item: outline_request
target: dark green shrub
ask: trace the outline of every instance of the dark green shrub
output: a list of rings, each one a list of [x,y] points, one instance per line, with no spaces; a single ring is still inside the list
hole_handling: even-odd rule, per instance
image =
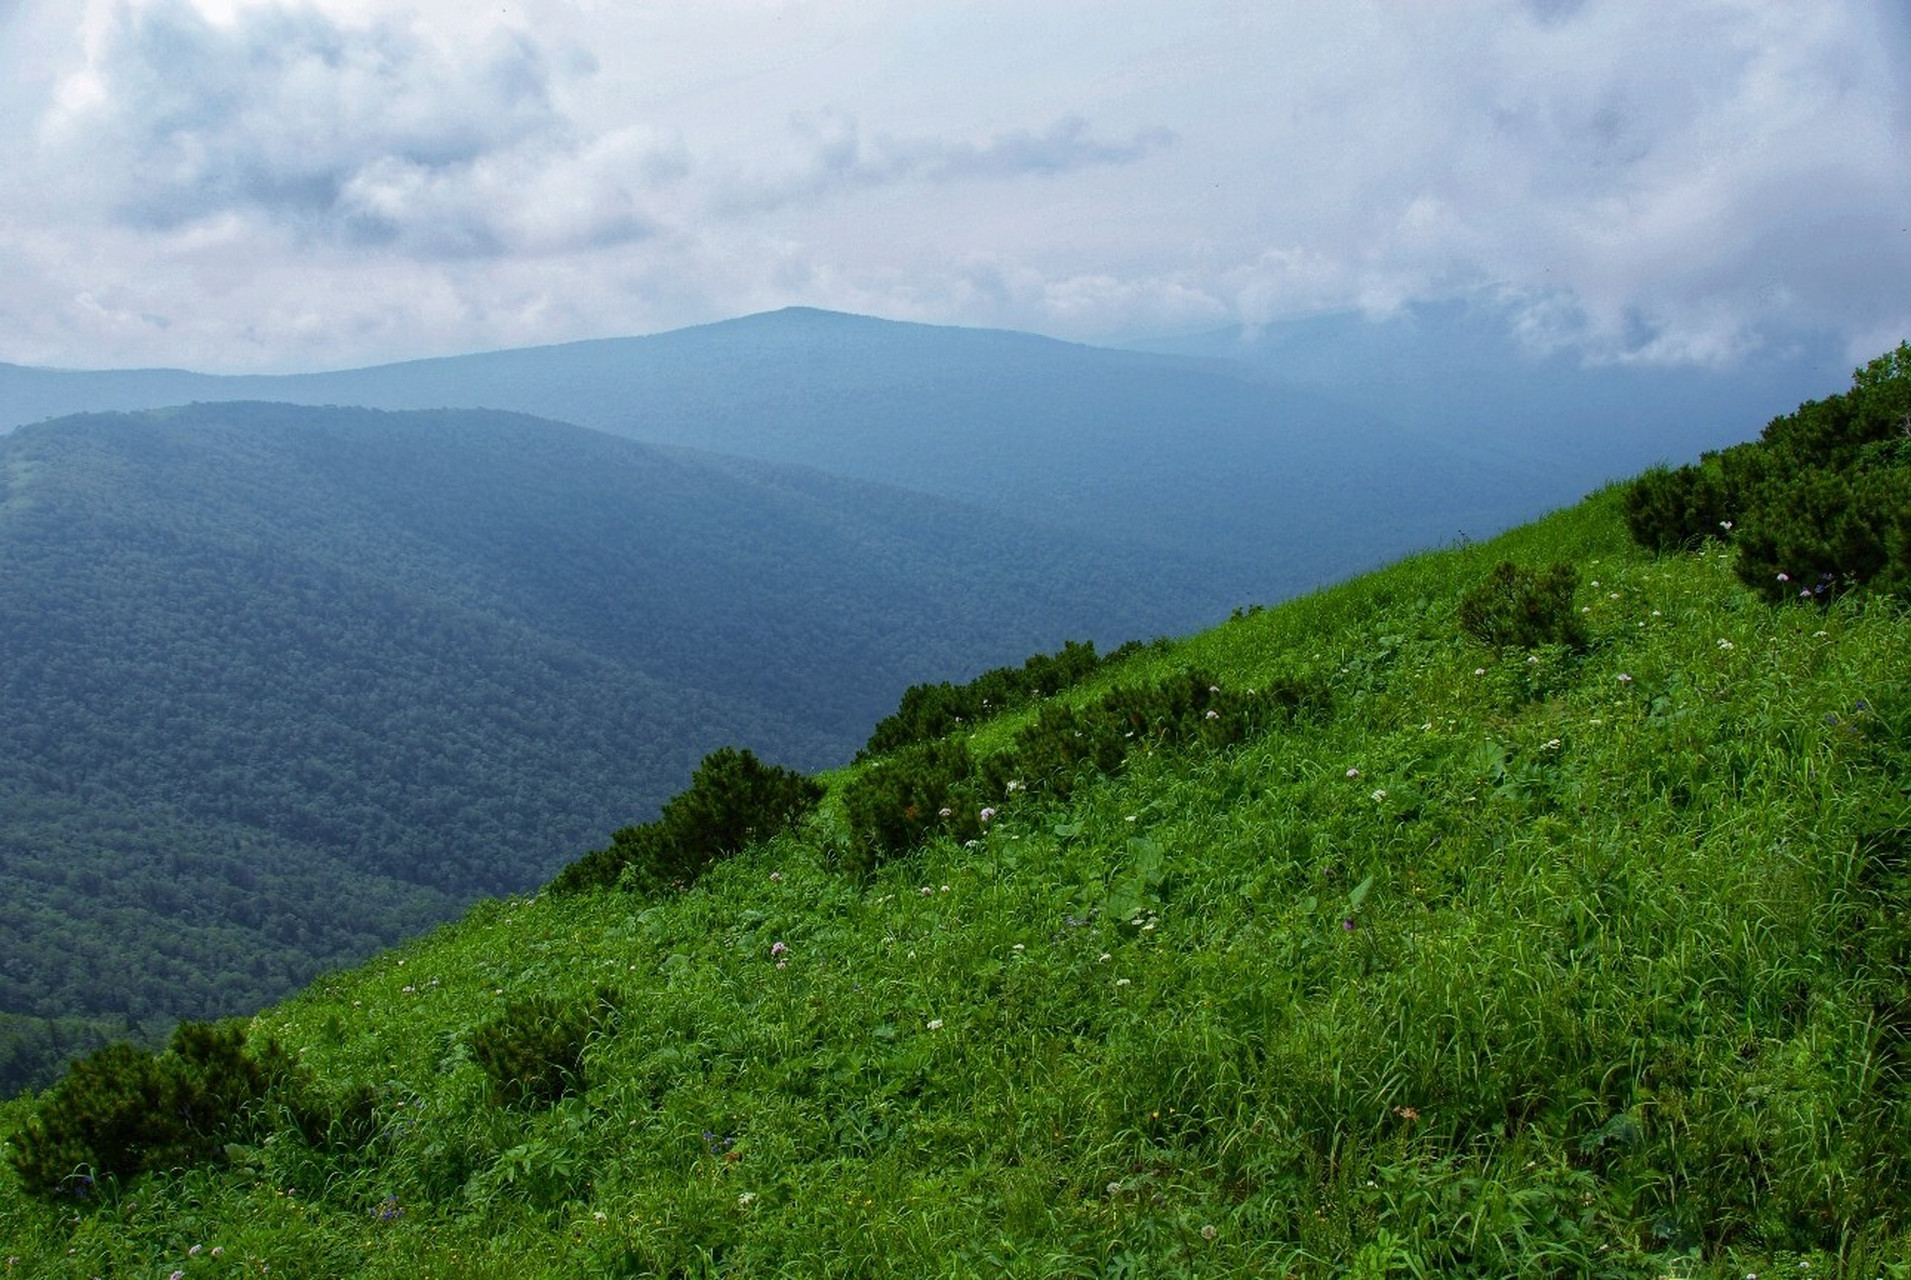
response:
[[[1056,653],[1032,655],[1019,667],[1005,667],[988,670],[962,686],[949,683],[915,685],[905,691],[897,711],[879,723],[856,759],[861,761],[898,750],[905,746],[946,736],[960,726],[1049,697],[1086,679],[1097,671],[1147,649],[1141,642],[1129,641],[1105,656],[1098,656],[1092,642],[1067,641]]]
[[[1723,465],[1713,464],[1689,465],[1672,470],[1655,466],[1628,485],[1623,496],[1625,519],[1633,540],[1642,547],[1661,553],[1693,546],[1708,537],[1722,537],[1737,521],[1737,508]]]
[[[1624,494],[1628,525],[1635,540],[1652,551],[1667,551],[1728,522],[1739,553],[1736,569],[1743,582],[1768,600],[1826,601],[1854,588],[1902,593],[1911,588],[1911,344],[1904,343],[1855,371],[1849,392],[1804,404],[1769,423],[1757,442],[1707,456],[1700,466],[1646,472]]]
[[[850,844],[845,856],[845,869],[864,875],[889,858],[908,852],[937,833],[961,840],[978,838],[982,830],[977,769],[965,740],[949,738],[909,746],[867,767],[843,789],[842,800],[850,831]]]
[[[1770,493],[1749,512],[1737,537],[1739,555],[1735,568],[1741,580],[1773,603],[1798,598],[1826,600],[1878,577],[1891,561],[1886,541],[1892,526],[1887,494],[1865,477],[1814,467],[1791,477],[1781,489]]]
[[[812,810],[823,794],[822,785],[794,771],[761,763],[749,750],[723,748],[706,757],[693,775],[690,787],[665,804],[657,822],[617,830],[608,848],[592,851],[565,868],[549,885],[553,892],[578,892],[615,885],[650,894],[688,887],[709,865],[790,826]]]
[[[547,1106],[567,1094],[582,1093],[587,1086],[584,1055],[593,1034],[612,1028],[620,1000],[614,992],[603,988],[589,1008],[570,1007],[546,996],[510,1001],[502,1015],[473,1032],[468,1045],[487,1078],[490,1098],[496,1105],[527,1107]]]
[[[1459,626],[1469,635],[1492,648],[1533,648],[1556,644],[1576,651],[1585,648],[1587,641],[1584,623],[1572,605],[1579,575],[1573,566],[1559,562],[1542,572],[1529,571],[1510,562],[1501,562],[1486,578],[1464,593],[1458,607]]]
[[[88,1195],[102,1178],[125,1179],[153,1169],[221,1162],[227,1141],[243,1133],[252,1108],[291,1076],[291,1062],[273,1041],[256,1054],[246,1052],[244,1031],[237,1025],[180,1024],[166,1052],[158,1056],[129,1044],[114,1044],[74,1063],[65,1078],[42,1098],[38,1109],[14,1139],[12,1161],[24,1185],[34,1193]]]

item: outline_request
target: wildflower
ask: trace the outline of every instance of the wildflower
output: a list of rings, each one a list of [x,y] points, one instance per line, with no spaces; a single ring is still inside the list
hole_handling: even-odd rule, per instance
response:
[[[1486,674],[1486,669],[1482,667],[1475,669],[1474,674],[1477,678]]]
[[[1371,797],[1376,803],[1383,802],[1387,796],[1388,792],[1384,789],[1377,789],[1372,793]]]
[[[944,1026],[944,1021],[938,1018],[929,1020],[926,1024],[926,1029],[930,1031],[940,1031]]]
[[[1218,1229],[1212,1224],[1206,1224],[1201,1229],[1200,1234],[1204,1240],[1211,1241],[1217,1237],[1218,1233]]]
[[[1786,573],[1781,571],[1776,574],[1775,581],[1782,583],[1790,581],[1789,575]]]
[[[939,810],[939,817],[945,820],[953,816],[953,809],[948,807],[944,807]]]
[[[1562,740],[1558,738],[1554,738],[1542,744],[1540,749],[1543,751],[1550,751],[1560,749],[1562,745]]]
[[[738,1196],[737,1203],[740,1208],[747,1208],[754,1203],[757,1197],[755,1193],[746,1191],[742,1193]]]
[[[1114,984],[1117,987],[1125,987],[1131,985],[1131,980],[1125,977],[1116,980]]]
[[[1529,665],[1537,665],[1540,661],[1539,655],[1533,654],[1535,655],[1529,655],[1527,661]]]
[[[773,943],[770,953],[772,958],[782,957],[787,955],[791,949],[783,940],[778,940]]]
[[[1350,767],[1346,772],[1345,776],[1350,779],[1358,779],[1361,775],[1361,771],[1357,768]]]
[[[1416,1121],[1420,1118],[1416,1109],[1410,1106],[1398,1106],[1393,1109],[1395,1115],[1408,1122]]]
[[[996,810],[992,807],[985,807],[980,812],[980,821],[986,823],[992,820],[996,814]]]
[[[1097,963],[1107,963],[1112,959],[1111,954],[1104,952],[1099,955]]]
[[[1209,709],[1205,714],[1205,719],[1212,721],[1220,719],[1220,714],[1217,710]]]
[[[1622,672],[1618,674],[1617,679],[1619,683],[1626,684],[1631,683],[1633,678],[1627,673]]]
[[[1729,651],[1735,648],[1735,645],[1728,639],[1721,638],[1717,643],[1717,647],[1722,651]]]
[[[185,1274],[183,1270],[176,1270],[170,1274],[169,1280],[182,1280]]]
[[[1341,925],[1342,931],[1354,931],[1357,927],[1356,921],[1351,917],[1347,917],[1342,920]]]
[[[1212,694],[1217,694],[1221,691],[1219,686],[1210,685],[1209,692]]]
[[[1024,783],[1020,780],[1012,779],[1007,782],[1005,786],[1005,792],[1012,793],[1024,789]]]
[[[1018,943],[1013,946],[1012,951],[1019,953],[1025,951],[1025,944]]]
[[[1610,592],[1608,598],[1614,600],[1620,599],[1621,597],[1619,592]]]
[[[777,871],[770,872],[769,880],[773,883],[780,883],[784,880],[783,874]]]
[[[223,1256],[225,1251],[222,1246],[214,1246],[210,1251],[210,1256],[217,1258]]]
[[[920,890],[921,895],[927,897],[933,895],[934,890],[929,886],[924,885]]]
[[[188,1249],[188,1257],[198,1256],[203,1250],[203,1246],[199,1244],[195,1244]]]
[[[949,886],[947,884],[939,885],[939,891],[942,893],[946,893],[951,891]]]
[[[1719,522],[1722,529],[1729,532],[1733,527],[1733,522],[1729,520],[1724,520]],[[1755,1278],[1748,1278],[1748,1280],[1755,1280]]]

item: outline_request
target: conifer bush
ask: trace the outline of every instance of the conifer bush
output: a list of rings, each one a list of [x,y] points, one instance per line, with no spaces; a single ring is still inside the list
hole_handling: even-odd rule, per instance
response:
[[[125,1179],[149,1170],[221,1162],[227,1141],[243,1132],[253,1107],[291,1077],[291,1062],[273,1040],[256,1053],[247,1052],[244,1031],[236,1024],[221,1024],[181,1023],[163,1055],[118,1042],[74,1063],[65,1078],[44,1096],[37,1111],[14,1140],[12,1161],[24,1185],[33,1192],[87,1197],[102,1179]]]
[[[1629,531],[1636,542],[1657,553],[1688,546],[1701,536],[1728,537],[1738,552],[1735,568],[1742,582],[1769,601],[1801,600],[1823,603],[1855,588],[1902,594],[1911,589],[1911,344],[1903,344],[1855,371],[1850,391],[1806,404],[1771,421],[1755,442],[1706,456],[1699,465],[1649,471],[1628,485],[1623,498]]]
[[[1687,465],[1672,469],[1661,466],[1649,469],[1627,487],[1624,494],[1624,515],[1629,532],[1637,544],[1659,554],[1695,546],[1708,537],[1719,538],[1735,523],[1736,507],[1724,467],[1715,456],[1695,465]]]
[[[934,834],[945,834],[960,841],[979,838],[983,824],[978,770],[965,740],[946,738],[909,746],[864,770],[842,790],[843,807],[850,829],[850,843],[844,855],[845,870],[865,875],[883,862],[914,848]]]
[[[1555,644],[1573,650],[1583,650],[1588,642],[1584,623],[1574,608],[1574,598],[1579,574],[1573,566],[1557,562],[1544,571],[1532,571],[1506,560],[1462,596],[1457,608],[1461,630],[1488,647],[1532,649]]]
[[[582,1093],[587,1086],[584,1055],[593,1034],[613,1030],[620,1003],[615,991],[600,989],[591,1008],[570,1007],[553,998],[537,996],[509,1002],[503,1014],[475,1030],[468,1044],[487,1079],[490,1099],[495,1105],[528,1108],[548,1106],[567,1094]]]
[[[1097,655],[1093,642],[1068,641],[1054,654],[1035,654],[1020,666],[990,669],[961,686],[947,682],[914,685],[905,691],[897,711],[879,723],[857,758],[864,761],[912,744],[946,736],[959,726],[1054,695],[1079,683],[1101,669],[1147,649],[1140,641],[1129,641],[1104,656]]]
[[[690,787],[666,803],[657,821],[614,831],[611,846],[589,853],[561,871],[549,887],[556,892],[579,892],[616,885],[650,895],[692,885],[709,865],[794,824],[814,808],[824,791],[819,783],[795,771],[762,763],[747,749],[724,748],[707,755],[693,775]]]

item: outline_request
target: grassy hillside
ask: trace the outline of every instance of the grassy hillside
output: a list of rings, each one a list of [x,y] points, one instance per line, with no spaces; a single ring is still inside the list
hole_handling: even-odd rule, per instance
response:
[[[848,834],[829,800],[804,827],[715,866],[690,891],[651,902],[618,892],[499,900],[251,1020],[251,1045],[275,1038],[307,1074],[294,1110],[268,1104],[218,1162],[40,1197],[0,1188],[0,1234],[19,1274],[156,1276],[997,1275],[1911,1276],[1911,1097],[1906,1085],[1911,903],[1911,627],[1889,597],[1772,607],[1741,585],[1719,543],[1653,558],[1628,541],[1614,492],[1489,543],[1422,556],[1115,665],[1073,699],[1194,665],[1231,690],[1293,680],[1328,692],[1328,708],[1227,750],[1134,748],[1114,774],[1083,779],[1065,804],[1011,791],[971,847],[941,839],[859,881],[836,868]],[[1576,566],[1586,647],[1488,650],[1458,625],[1461,597],[1505,561]],[[543,1023],[582,1026],[581,1055],[557,1102],[501,1100],[483,1064],[535,997],[551,1000]],[[978,727],[976,754],[1008,749],[1015,724]],[[0,1133],[24,1124],[28,1102],[0,1108]]]
[[[331,967],[430,928],[479,896],[526,890],[613,827],[650,817],[708,751],[730,743],[807,770],[845,762],[912,680],[965,676],[1070,638],[1115,641],[1165,628],[1188,609],[1185,560],[1133,553],[942,501],[799,470],[650,446],[514,414],[413,413],[238,404],[53,421],[0,437],[0,1015],[0,1090],[85,1041],[75,1016],[106,1020],[110,1030],[251,1011]]]

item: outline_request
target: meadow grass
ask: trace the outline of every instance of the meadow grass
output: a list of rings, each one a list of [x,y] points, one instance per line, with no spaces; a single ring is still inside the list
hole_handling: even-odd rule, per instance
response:
[[[1629,545],[1610,492],[1489,543],[1429,553],[1129,660],[1066,695],[1076,699],[1190,666],[1240,687],[1297,675],[1331,688],[1332,710],[1229,750],[1141,750],[1060,802],[1018,795],[971,847],[939,840],[858,880],[840,873],[841,820],[827,804],[807,825],[716,866],[691,891],[653,902],[614,892],[498,901],[256,1017],[328,1089],[377,1091],[371,1142],[332,1150],[271,1119],[221,1167],[149,1175],[83,1204],[0,1190],[0,1239],[19,1276],[364,1276],[1911,1276],[1904,1167],[1911,1151],[1904,1036],[1911,1023],[1907,760],[1911,657],[1903,606],[1889,599],[1772,609],[1740,586],[1723,547],[1653,559]],[[538,996],[581,1007],[608,986],[621,1006],[584,1050],[585,1088],[549,1106],[498,1106],[469,1044],[512,1001]],[[1576,566],[1588,648],[1488,651],[1459,632],[1457,600],[1502,560]],[[977,753],[1005,749],[1027,714],[974,730]],[[24,1122],[25,1099],[0,1108],[0,1134]]]

